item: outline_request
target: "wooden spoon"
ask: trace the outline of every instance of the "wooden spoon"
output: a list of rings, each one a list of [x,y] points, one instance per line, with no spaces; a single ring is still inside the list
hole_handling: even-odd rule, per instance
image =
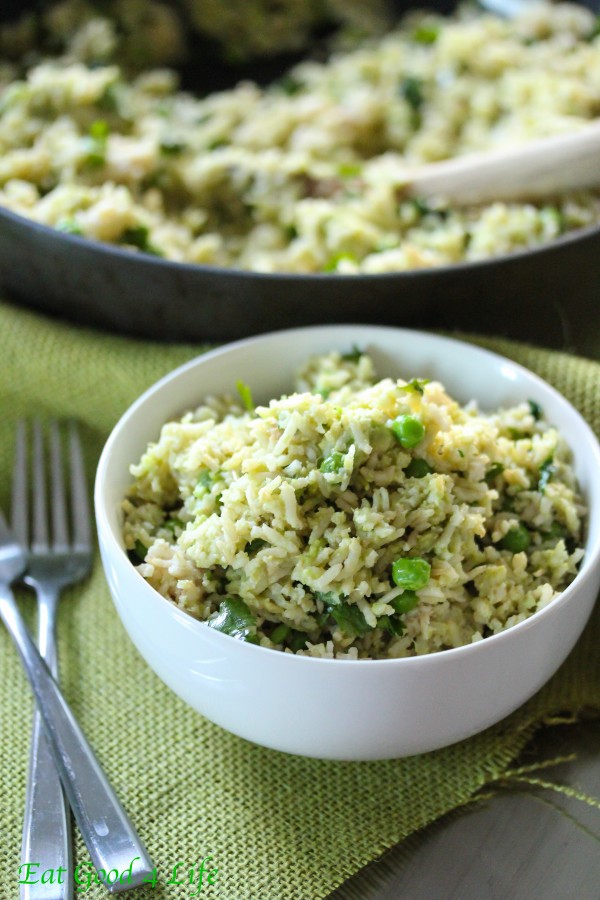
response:
[[[502,150],[470,154],[439,162],[416,167],[407,172],[406,195],[442,199],[458,205],[475,204],[509,200],[535,200],[569,191],[600,187],[600,119],[572,133],[538,139]]]

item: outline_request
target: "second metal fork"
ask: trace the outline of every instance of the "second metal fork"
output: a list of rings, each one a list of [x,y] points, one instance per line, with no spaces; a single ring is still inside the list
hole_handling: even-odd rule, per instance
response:
[[[40,652],[55,678],[58,674],[55,634],[56,618],[60,595],[64,588],[85,578],[91,568],[92,548],[84,470],[80,444],[73,422],[68,428],[70,482],[70,505],[67,501],[59,427],[55,420],[49,425],[49,469],[50,495],[48,491],[43,437],[40,422],[34,422],[31,468],[28,466],[26,425],[20,421],[17,430],[12,502],[12,531],[27,551],[27,573],[23,580],[36,591],[38,602],[38,644]],[[65,872],[71,873],[70,816],[57,771],[50,753],[39,715],[36,709],[33,725],[22,844],[22,863],[40,862],[40,871],[62,867]],[[71,897],[71,878],[65,877],[62,886],[37,884],[21,885],[21,897],[25,900],[61,900]],[[28,476],[29,467],[32,474],[31,491]],[[71,513],[69,527],[68,505]]]

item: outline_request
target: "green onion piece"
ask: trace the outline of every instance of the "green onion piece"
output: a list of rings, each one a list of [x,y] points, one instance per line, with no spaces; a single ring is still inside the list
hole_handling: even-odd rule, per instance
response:
[[[528,529],[521,523],[510,529],[500,542],[500,547],[513,553],[519,553],[526,550],[531,545],[531,536]]]
[[[425,429],[421,421],[414,416],[408,415],[400,415],[394,421],[391,427],[392,432],[401,446],[407,449],[411,449],[421,442],[425,434]]]
[[[329,611],[340,629],[345,634],[352,637],[358,637],[373,629],[367,623],[361,610],[355,605],[342,601],[339,604],[330,606]]]
[[[429,580],[431,571],[431,566],[425,559],[417,557],[411,558],[398,558],[392,565],[392,579],[396,585],[410,591],[416,591],[424,587]]]
[[[249,386],[240,380],[237,380],[236,385],[237,389],[245,409],[249,412],[253,412],[255,407],[254,406],[251,390]]]
[[[409,464],[405,469],[404,472],[407,477],[411,477],[422,478],[433,471],[432,467],[422,458],[413,458]]]
[[[276,644],[283,644],[283,643],[290,633],[290,628],[284,624],[280,622],[273,630],[270,636],[271,641]]]
[[[543,411],[541,406],[536,402],[530,399],[529,398],[528,403],[532,416],[537,421],[541,419],[543,415]]]
[[[323,473],[338,473],[344,466],[345,455],[338,451],[333,451],[330,455],[324,458],[319,466],[319,470]]]
[[[390,604],[397,614],[404,614],[409,612],[417,606],[419,601],[414,589],[412,590],[405,590],[402,595],[393,599]]]
[[[223,633],[240,640],[250,640],[251,636],[256,636],[256,620],[243,600],[238,597],[227,597],[221,603],[217,615],[207,622],[208,626]]]

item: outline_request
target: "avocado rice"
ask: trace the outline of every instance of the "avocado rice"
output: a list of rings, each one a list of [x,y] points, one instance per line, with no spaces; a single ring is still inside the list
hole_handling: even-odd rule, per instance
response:
[[[78,3],[65,0],[44,25],[56,39],[56,53],[30,51],[9,60],[8,48],[19,45],[19,32],[4,40],[5,60],[0,59],[0,206],[68,233],[183,262],[265,272],[316,273],[380,273],[472,262],[545,244],[568,232],[600,223],[599,191],[571,192],[539,202],[496,202],[483,206],[451,207],[442,198],[427,201],[405,196],[407,166],[523,143],[533,138],[575,132],[600,115],[600,29],[593,13],[577,4],[524,4],[524,13],[509,21],[466,5],[449,19],[429,12],[411,13],[395,31],[338,46],[324,61],[306,60],[265,88],[249,81],[202,98],[180,90],[175,71],[156,67],[161,58],[177,59],[181,40],[166,6],[123,2],[117,26],[108,18],[85,16]],[[132,66],[132,58],[146,62],[142,69]],[[213,3],[203,5],[204,13],[219,8]],[[226,21],[238,22],[231,9]]]
[[[503,631],[548,605],[574,578],[580,561],[584,512],[564,439],[544,419],[542,408],[530,400],[508,409],[482,413],[473,402],[461,407],[437,381],[377,379],[370,357],[357,351],[310,359],[298,374],[295,392],[254,408],[250,388],[239,382],[239,397],[208,398],[200,407],[163,427],[159,438],[130,469],[134,479],[123,504],[125,545],[139,572],[155,589],[182,610],[233,637],[271,648],[325,658],[350,659],[408,657],[465,645]]]

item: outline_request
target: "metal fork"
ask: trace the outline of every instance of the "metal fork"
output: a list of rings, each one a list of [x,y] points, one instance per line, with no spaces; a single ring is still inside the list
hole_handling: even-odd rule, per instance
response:
[[[41,672],[37,654],[15,608],[4,619],[21,652],[38,704],[34,720],[22,851],[24,863],[40,862],[39,872],[64,866],[64,885],[21,885],[26,900],[62,900],[70,895],[71,881],[69,819],[57,774],[58,770],[96,869],[128,871],[128,880],[110,886],[111,890],[123,890],[141,883],[153,866],[146,851],[54,682]],[[39,422],[33,426],[33,484],[32,525],[29,529],[26,429],[23,423],[18,425],[12,504],[13,529],[26,553],[28,569],[23,580],[37,591],[39,604],[39,647],[49,666],[56,674],[55,622],[58,599],[63,588],[80,580],[89,572],[92,556],[92,545],[82,452],[74,423],[69,426],[71,521],[72,540],[70,540],[59,428],[55,421],[50,426],[50,505],[47,498],[42,430]],[[52,537],[48,520],[49,505]]]
[[[92,560],[92,549],[84,471],[79,440],[72,424],[69,435],[73,544],[69,541],[62,457],[58,422],[50,422],[50,472],[52,495],[52,543],[49,538],[46,477],[42,431],[39,421],[33,424],[32,485],[32,523],[30,527],[26,427],[22,420],[17,427],[12,499],[12,530],[23,547],[28,547],[25,583],[36,591],[38,602],[38,648],[54,678],[58,680],[55,632],[57,608],[61,593],[64,588],[85,578],[89,573]],[[33,722],[22,843],[22,864],[40,861],[40,871],[62,866],[65,872],[71,872],[70,817],[58,774],[50,753],[39,714],[36,709]],[[72,895],[70,878],[65,878],[62,885],[22,884],[21,900],[66,900]]]

